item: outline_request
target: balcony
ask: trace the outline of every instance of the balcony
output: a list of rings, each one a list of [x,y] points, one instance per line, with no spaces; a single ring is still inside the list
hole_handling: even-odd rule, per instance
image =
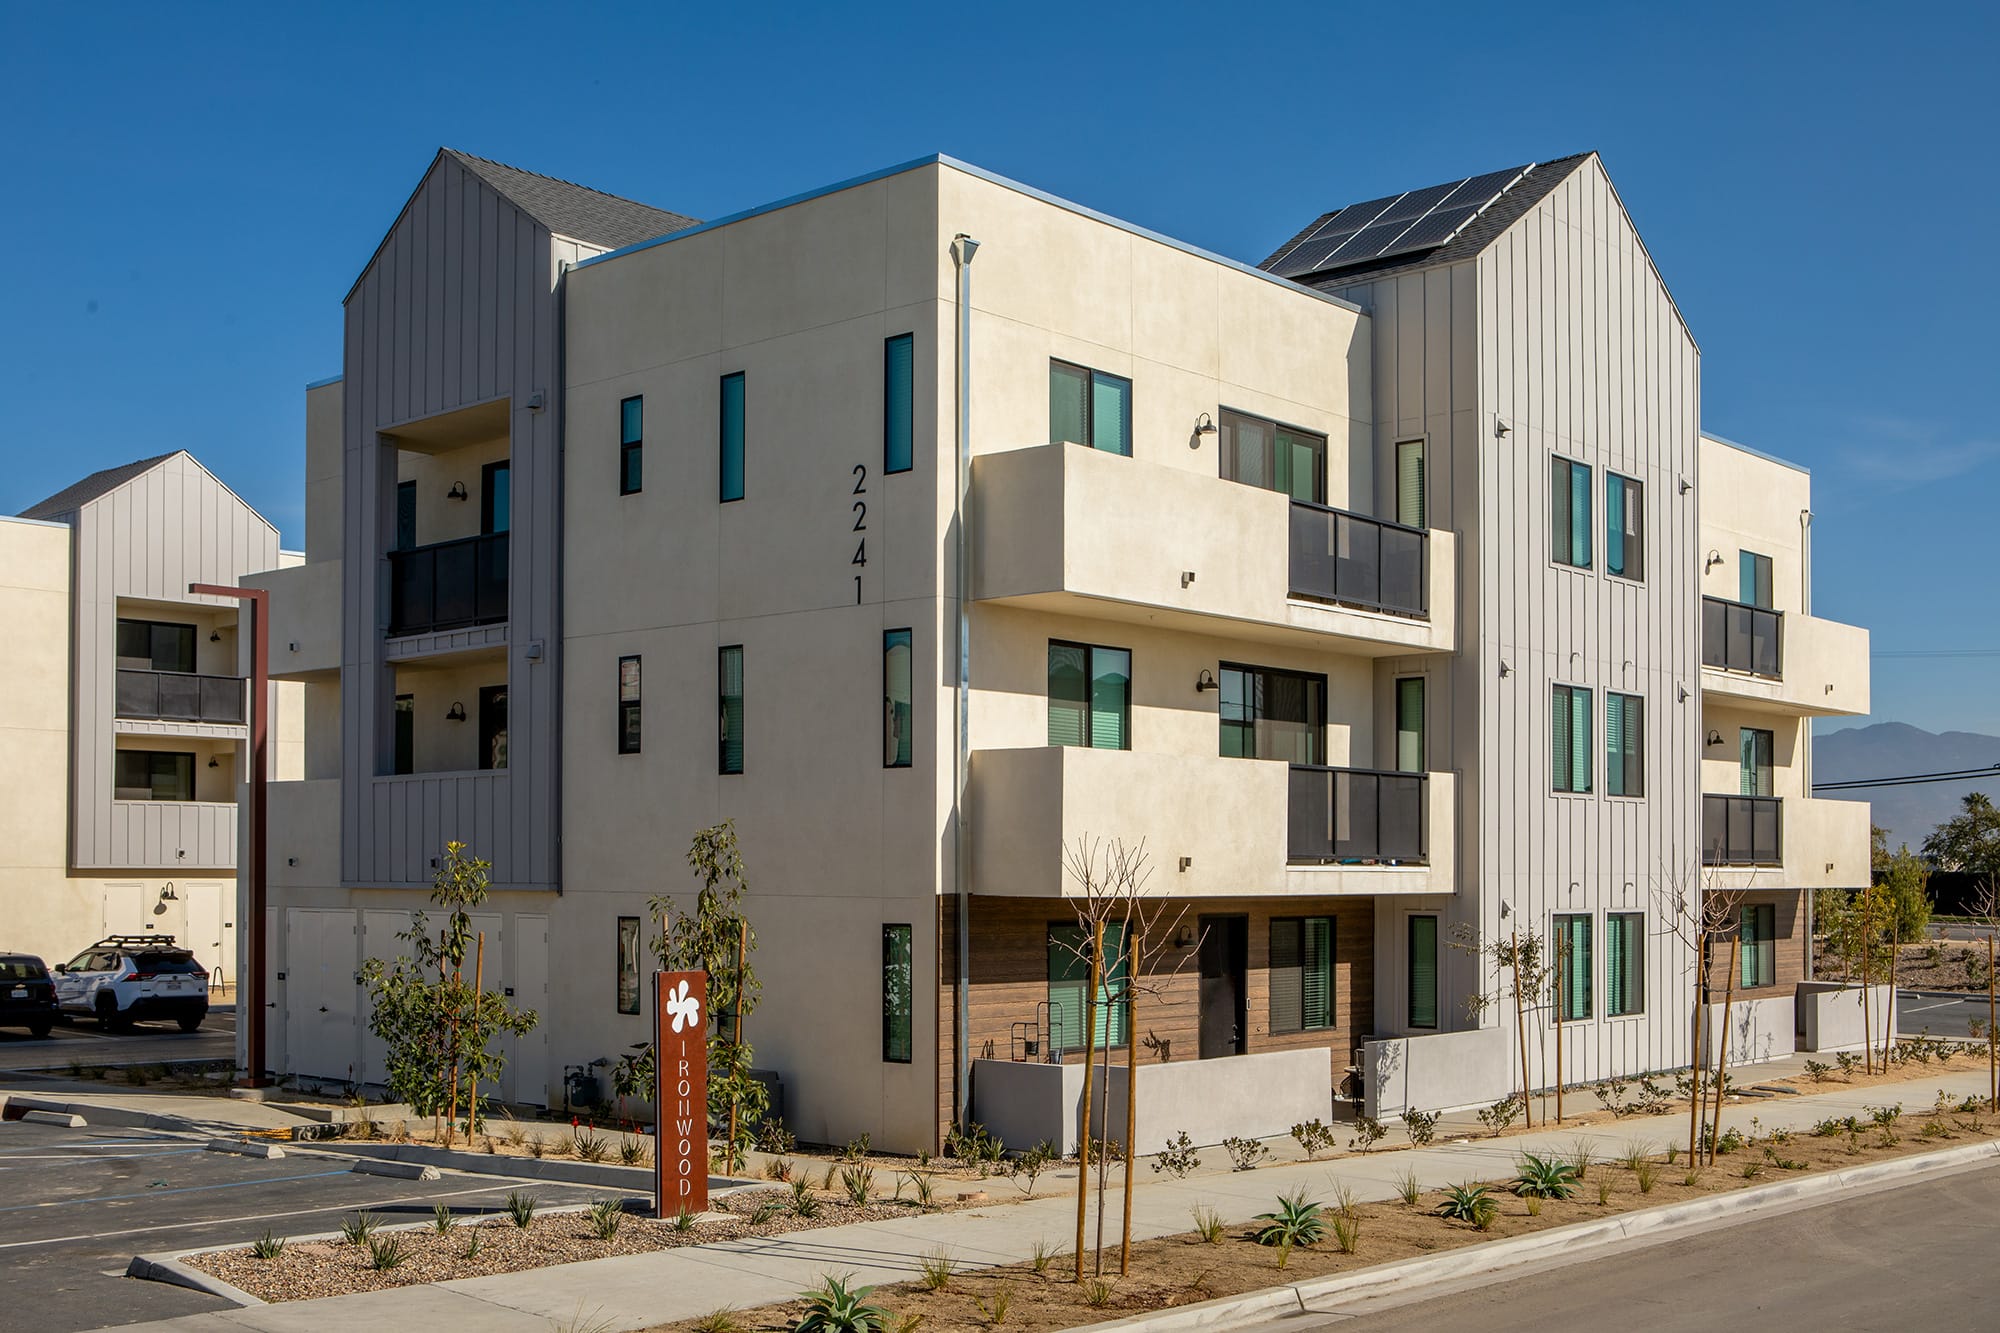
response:
[[[1219,478],[1212,471],[1176,468],[1069,445],[1049,445],[980,456],[973,462],[974,597],[987,602],[1250,640],[1378,656],[1451,651],[1455,646],[1455,551],[1452,533],[1411,529],[1319,506],[1295,504],[1287,496]]]
[[[1796,797],[1749,797],[1727,794],[1703,794],[1702,879],[1706,887],[1721,890],[1761,888],[1809,889],[1866,887],[1870,878],[1870,807],[1866,802]]]
[[[1782,866],[1782,800],[1776,797],[1704,794],[1702,798],[1702,857],[1704,866]]]
[[[1704,692],[1752,710],[1799,716],[1862,715],[1869,711],[1869,635],[1865,629],[1807,615],[1758,608],[1719,598],[1702,598],[1702,675]]]
[[[242,726],[245,721],[245,684],[241,677],[120,668],[116,670],[115,699],[116,717],[120,719]]]
[[[342,594],[341,582],[342,562],[336,558],[253,574],[242,580],[249,586],[270,590],[269,671],[274,679],[299,679],[319,673],[338,672],[341,662]]]
[[[1166,755],[1067,747],[975,750],[970,793],[975,893],[1060,899],[1079,890],[1063,868],[1065,852],[1082,836],[1145,845],[1153,875],[1148,890],[1180,896],[1361,896],[1450,892],[1456,789],[1452,774],[1383,774],[1211,756]]]
[[[503,532],[458,539],[390,553],[390,620],[387,635],[394,638],[503,622],[508,618],[508,534]]]

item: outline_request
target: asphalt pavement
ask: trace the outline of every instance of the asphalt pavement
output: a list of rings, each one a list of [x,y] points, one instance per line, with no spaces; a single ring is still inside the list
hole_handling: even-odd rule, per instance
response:
[[[196,1033],[182,1033],[173,1022],[139,1023],[129,1032],[109,1033],[91,1018],[58,1023],[48,1038],[36,1039],[24,1028],[0,1027],[0,1072],[49,1069],[63,1071],[72,1063],[93,1066],[144,1064],[194,1060],[233,1060],[235,1056],[235,1008],[231,1005],[212,1007],[202,1027]]]
[[[389,1179],[351,1172],[352,1159],[287,1148],[285,1158],[268,1160],[205,1151],[204,1139],[149,1130],[89,1127],[80,1130],[10,1120],[0,1124],[0,1328],[33,1328],[39,1333],[60,1333],[232,1309],[229,1302],[184,1288],[122,1276],[131,1256],[249,1241],[268,1229],[280,1237],[336,1231],[344,1218],[364,1208],[389,1223],[424,1220],[440,1201],[468,1216],[498,1212],[509,1190],[530,1190],[547,1206],[590,1201],[607,1193],[603,1189],[449,1173],[432,1182]]]
[[[1926,1032],[1933,1037],[1966,1038],[1970,1036],[1970,1021],[1976,1019],[1984,1024],[1988,1017],[1988,999],[1984,991],[1973,995],[1954,995],[1947,992],[1898,990],[1897,1024],[1901,1035],[1915,1035]]]

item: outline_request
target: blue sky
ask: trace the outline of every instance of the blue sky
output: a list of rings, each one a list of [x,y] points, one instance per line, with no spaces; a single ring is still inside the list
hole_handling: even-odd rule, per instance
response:
[[[97,467],[185,446],[301,543],[303,384],[339,371],[340,299],[440,143],[706,218],[938,150],[1222,253],[1254,261],[1320,210],[1452,177],[1597,148],[1703,347],[1705,426],[1814,469],[1817,612],[1870,626],[1878,652],[2000,647],[1993,579],[2000,433],[1993,409],[2000,293],[1990,242],[2000,209],[1990,62],[2000,31],[1992,6],[1237,5],[1154,3],[1125,10],[1085,5],[790,7],[755,6],[8,6],[0,12],[0,146],[10,273],[0,333],[17,405],[0,432],[0,511],[14,512]],[[1874,718],[2000,734],[2000,658],[1877,658]]]

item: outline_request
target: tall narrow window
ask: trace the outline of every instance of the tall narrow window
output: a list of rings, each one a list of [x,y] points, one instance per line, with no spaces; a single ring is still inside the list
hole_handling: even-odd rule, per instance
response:
[[[620,406],[620,494],[631,494],[641,492],[643,484],[643,396],[634,396],[623,399]]]
[[[1076,924],[1053,924],[1048,931],[1048,984],[1050,1047],[1061,1051],[1079,1050],[1084,1046],[1085,1014],[1089,1002],[1090,934]],[[1103,968],[1097,996],[1095,1030],[1096,1043],[1117,1047],[1125,1044],[1128,1003],[1123,997],[1129,960],[1124,945],[1125,923],[1109,922],[1104,929]]]
[[[641,659],[638,655],[620,656],[618,663],[618,754],[641,753]]]
[[[417,543],[416,481],[399,481],[397,488],[396,531],[395,550],[407,550],[413,548]]]
[[[1773,568],[1771,557],[1746,550],[1739,550],[1739,601],[1747,605],[1764,609],[1773,609]]]
[[[1551,473],[1550,504],[1552,538],[1551,557],[1555,563],[1588,569],[1592,565],[1591,520],[1591,468],[1559,457],[1552,460]]]
[[[1325,761],[1326,680],[1325,676],[1223,663],[1219,675],[1220,754],[1224,756],[1281,760],[1295,764],[1317,765]]]
[[[913,378],[913,335],[907,333],[886,339],[885,346],[884,436],[884,473],[908,472],[913,466],[914,387]]]
[[[1048,647],[1048,742],[1052,745],[1126,750],[1130,748],[1130,705],[1131,655],[1128,650],[1050,640]]]
[[[1396,769],[1400,772],[1423,772],[1425,765],[1425,677],[1407,677],[1396,679]]]
[[[482,470],[481,534],[496,534],[511,531],[511,513],[510,462],[503,460],[485,464]]]
[[[616,1013],[636,1016],[641,1011],[641,918],[634,916],[619,916],[616,920]]]
[[[1582,1021],[1592,1018],[1592,919],[1588,914],[1556,915],[1554,932],[1557,957],[1550,960],[1556,967],[1555,984],[1558,1013],[1560,1021]]]
[[[1775,985],[1775,905],[1767,903],[1744,905],[1741,910],[1741,929],[1739,986],[1747,987],[1761,987]]]
[[[400,694],[395,697],[393,715],[394,732],[393,755],[393,774],[406,775],[414,773],[414,696],[410,694]]]
[[[508,690],[506,685],[480,687],[478,694],[478,768],[482,770],[500,770],[508,768]]]
[[[1607,932],[1606,980],[1607,984],[1607,1017],[1635,1016],[1644,1012],[1645,968],[1644,939],[1644,917],[1642,913],[1607,913]]]
[[[744,772],[744,666],[742,645],[719,648],[719,774],[740,774]]]
[[[914,983],[912,926],[908,924],[889,924],[882,927],[882,1059],[886,1062],[907,1064],[912,1062],[914,1044],[912,1039]]]
[[[1225,409],[1222,413],[1219,464],[1223,478],[1283,493],[1296,500],[1325,504],[1327,442],[1325,436]]]
[[[1427,526],[1427,488],[1425,440],[1412,440],[1397,443],[1396,452],[1397,521],[1406,526],[1420,528]]]
[[[1593,759],[1592,732],[1592,690],[1580,687],[1555,685],[1552,692],[1552,735],[1551,750],[1553,791],[1586,794],[1592,791]]]
[[[913,712],[912,629],[887,630],[884,635],[883,681],[884,767],[905,768],[912,766],[913,745],[912,738]]]
[[[1050,443],[1079,443],[1104,451],[1130,456],[1131,452],[1131,380],[1059,361],[1050,361]]]
[[[1637,696],[1606,692],[1606,793],[1613,796],[1640,797],[1644,795],[1644,700]]]
[[[1644,579],[1643,520],[1643,487],[1641,482],[1607,472],[1606,489],[1606,569],[1609,574],[1637,581]]]
[[[746,392],[744,372],[738,372],[722,377],[720,415],[720,501],[727,502],[741,500],[745,493]]]
[[[1332,918],[1325,917],[1275,918],[1270,923],[1269,992],[1271,1032],[1275,1035],[1328,1029],[1334,1026],[1333,999],[1333,945]]]
[[[1774,732],[1762,729],[1740,728],[1739,733],[1740,759],[1740,795],[1771,797],[1774,793]]]
[[[1407,920],[1408,966],[1407,1027],[1419,1030],[1435,1030],[1438,1025],[1437,915],[1411,915]]]

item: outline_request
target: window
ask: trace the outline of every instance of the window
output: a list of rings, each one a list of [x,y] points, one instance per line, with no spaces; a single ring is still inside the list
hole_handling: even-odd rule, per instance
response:
[[[1435,1030],[1438,1025],[1437,915],[1413,915],[1407,918],[1408,966],[1407,1026],[1412,1029]]]
[[[1644,797],[1644,700],[1636,696],[1606,692],[1606,793],[1613,796]]]
[[[1644,941],[1644,917],[1642,913],[1607,913],[1607,976],[1607,1017],[1635,1016],[1644,1012],[1645,968]]]
[[[1073,924],[1052,924],[1048,933],[1048,992],[1051,1049],[1065,1051],[1078,1050],[1084,1047],[1084,1017],[1089,997],[1090,936],[1083,927]],[[1112,921],[1105,926],[1103,952],[1104,968],[1097,995],[1095,1038],[1098,1045],[1121,1046],[1126,1042],[1128,1003],[1123,997],[1129,960],[1124,945],[1125,923]]]
[[[1742,728],[1739,732],[1740,760],[1740,795],[1772,797],[1774,790],[1773,757],[1774,733],[1769,730]]]
[[[638,655],[620,656],[618,663],[618,737],[617,753],[622,754],[641,753],[641,659]]]
[[[1104,451],[1127,456],[1131,455],[1131,380],[1057,361],[1050,361],[1050,443],[1079,443]]]
[[[1223,478],[1289,495],[1294,500],[1325,504],[1326,437],[1228,410],[1222,411],[1220,465]]]
[[[120,618],[116,627],[116,655],[118,668],[184,673],[195,672],[195,627],[190,624],[165,623]]]
[[[882,1059],[886,1062],[907,1064],[912,1062],[913,1046],[912,1032],[914,981],[912,927],[908,924],[889,924],[882,927]]]
[[[397,490],[395,550],[407,550],[416,546],[416,481],[399,481]]]
[[[720,430],[720,499],[723,503],[744,499],[745,485],[746,387],[744,372],[737,372],[723,377],[721,381]]]
[[[406,775],[414,772],[414,695],[401,693],[394,698],[393,717],[394,732],[393,743],[393,774]]]
[[[723,646],[719,651],[719,774],[740,774],[744,772],[744,667],[742,646]]]
[[[884,726],[883,765],[887,768],[907,768],[912,766],[913,687],[912,672],[912,631],[906,628],[886,631],[884,635],[883,670],[883,722]]]
[[[1552,460],[1550,500],[1552,537],[1551,559],[1556,563],[1581,568],[1590,568],[1592,564],[1591,535],[1591,468],[1559,457]]]
[[[510,463],[504,460],[485,464],[482,469],[481,534],[505,533],[510,530],[511,501],[510,486]]]
[[[1274,1035],[1322,1030],[1334,1027],[1333,994],[1333,942],[1332,919],[1327,917],[1275,918],[1270,923],[1269,989],[1270,993],[1270,1030]]]
[[[639,493],[643,487],[643,396],[633,396],[622,400],[620,406],[620,495]]]
[[[1048,646],[1048,741],[1050,745],[1129,750],[1131,657],[1129,650],[1051,640]]]
[[[641,1013],[641,918],[634,916],[619,916],[616,920],[616,1013],[635,1015]]]
[[[1396,447],[1397,523],[1421,529],[1427,525],[1427,481],[1424,440],[1398,442]]]
[[[1744,987],[1767,987],[1775,984],[1775,905],[1766,903],[1744,905],[1741,910],[1741,938],[1738,983]]]
[[[1607,472],[1606,491],[1606,573],[1637,581],[1644,578],[1643,523],[1643,486],[1640,482]]]
[[[1739,602],[1762,609],[1773,609],[1772,562],[1770,557],[1745,550],[1739,550]]]
[[[1424,724],[1425,677],[1407,677],[1396,680],[1396,770],[1400,772],[1423,772],[1425,765]]]
[[[1552,707],[1552,759],[1553,791],[1586,794],[1592,791],[1592,690],[1556,684],[1553,688]]]
[[[1592,918],[1586,914],[1567,914],[1555,916],[1554,942],[1557,956],[1551,960],[1556,969],[1557,1007],[1559,1021],[1567,1022],[1589,1020],[1592,1016]]]
[[[478,766],[481,770],[505,770],[508,766],[508,700],[507,685],[480,687],[478,694],[479,751]]]
[[[114,797],[119,800],[193,801],[194,797],[194,753],[141,750],[116,750],[115,754]]]
[[[885,343],[884,436],[884,473],[897,473],[911,470],[913,463],[914,386],[913,381],[913,335],[908,333],[888,338]]]
[[[1310,765],[1323,763],[1326,683],[1323,676],[1224,663],[1220,671],[1220,751],[1221,756],[1271,759]]]

